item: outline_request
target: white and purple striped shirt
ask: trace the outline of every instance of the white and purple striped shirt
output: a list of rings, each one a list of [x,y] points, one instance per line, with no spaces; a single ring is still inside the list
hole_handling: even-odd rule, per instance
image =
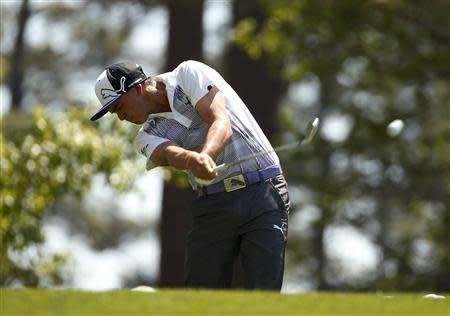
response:
[[[217,165],[234,161],[254,153],[272,150],[272,146],[243,102],[229,84],[224,80],[220,74],[210,67],[202,63],[190,60],[181,63],[174,71],[155,76],[165,83],[171,112],[151,114],[140,130],[135,141],[138,151],[149,158],[158,145],[171,140],[186,149],[200,152],[205,141],[209,126],[201,118],[195,107],[199,100],[208,93],[208,86],[216,86],[224,95],[226,108],[230,117],[233,133],[231,140],[223,149],[216,159]],[[240,164],[219,175],[213,183],[216,183],[232,175],[263,169],[280,163],[276,153],[270,153]],[[188,172],[189,180],[195,190],[197,185],[192,174]]]

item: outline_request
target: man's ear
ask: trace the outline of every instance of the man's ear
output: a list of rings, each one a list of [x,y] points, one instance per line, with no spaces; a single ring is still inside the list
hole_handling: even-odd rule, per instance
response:
[[[134,88],[135,88],[136,93],[140,96],[143,94],[144,85],[141,83],[137,84],[136,84]]]

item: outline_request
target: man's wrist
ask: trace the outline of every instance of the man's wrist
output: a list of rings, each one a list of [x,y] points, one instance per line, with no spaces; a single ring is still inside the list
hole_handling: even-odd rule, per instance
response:
[[[191,167],[192,163],[195,158],[195,154],[199,154],[193,151],[185,150],[184,156],[185,155],[184,159],[185,163],[185,170],[189,170]]]
[[[213,153],[209,152],[211,151],[210,149],[212,148],[205,146],[204,146],[200,152],[200,154],[204,154],[209,156],[209,157],[213,158]]]

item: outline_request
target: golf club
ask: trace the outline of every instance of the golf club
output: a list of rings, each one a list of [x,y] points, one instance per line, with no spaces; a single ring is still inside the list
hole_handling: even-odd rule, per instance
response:
[[[300,141],[279,146],[271,150],[255,153],[235,161],[219,165],[214,168],[214,172],[221,173],[230,168],[246,161],[265,155],[275,152],[278,153],[283,151],[290,150],[302,147],[311,143],[318,130],[319,124],[319,118],[316,117],[308,123],[305,133],[304,138]],[[202,179],[195,177],[196,182],[202,185],[207,185],[214,180],[208,180]]]

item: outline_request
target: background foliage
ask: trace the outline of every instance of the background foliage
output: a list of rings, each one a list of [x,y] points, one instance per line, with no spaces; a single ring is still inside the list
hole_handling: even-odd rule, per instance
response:
[[[316,280],[319,288],[368,287],[390,290],[399,288],[420,289],[448,289],[449,272],[450,180],[450,93],[448,88],[450,83],[449,62],[450,37],[448,31],[448,2],[436,1],[429,5],[421,2],[391,1],[268,1],[262,2],[269,17],[258,30],[253,19],[242,21],[237,27],[235,40],[245,48],[249,55],[259,58],[268,57],[281,76],[291,81],[319,82],[320,96],[314,104],[305,106],[298,100],[298,107],[288,101],[283,108],[284,137],[300,137],[306,118],[314,114],[323,118],[338,117],[346,123],[348,130],[345,139],[322,138],[315,146],[314,152],[301,153],[284,158],[290,181],[307,188],[313,197],[298,202],[297,208],[301,212],[313,203],[320,213],[311,226],[311,232],[301,232],[295,242],[298,249],[304,249],[295,255],[300,262],[309,262],[313,253],[317,264],[306,264],[300,274],[318,276]],[[326,237],[331,228],[348,224],[368,236],[379,248],[381,260],[376,273],[363,277],[357,282],[344,276],[345,263],[333,260],[331,252],[326,250]],[[389,138],[385,127],[393,120],[399,118],[405,121],[406,129],[398,139]]]
[[[15,130],[6,122],[5,135],[1,135],[2,150],[1,161],[1,194],[2,198],[1,213],[1,284],[8,285],[19,282],[29,285],[37,285],[42,281],[52,284],[62,283],[64,273],[61,264],[67,255],[55,254],[50,258],[46,258],[39,246],[45,239],[41,228],[43,219],[50,206],[67,196],[79,199],[88,191],[94,174],[103,173],[107,175],[110,183],[120,190],[129,189],[135,176],[130,167],[136,154],[127,143],[131,131],[123,125],[113,121],[99,128],[86,121],[87,111],[70,110],[65,114],[52,118],[46,115],[43,108],[39,107],[35,111],[28,127]],[[23,257],[32,248],[37,255],[27,259]],[[24,117],[13,118],[23,121]]]

